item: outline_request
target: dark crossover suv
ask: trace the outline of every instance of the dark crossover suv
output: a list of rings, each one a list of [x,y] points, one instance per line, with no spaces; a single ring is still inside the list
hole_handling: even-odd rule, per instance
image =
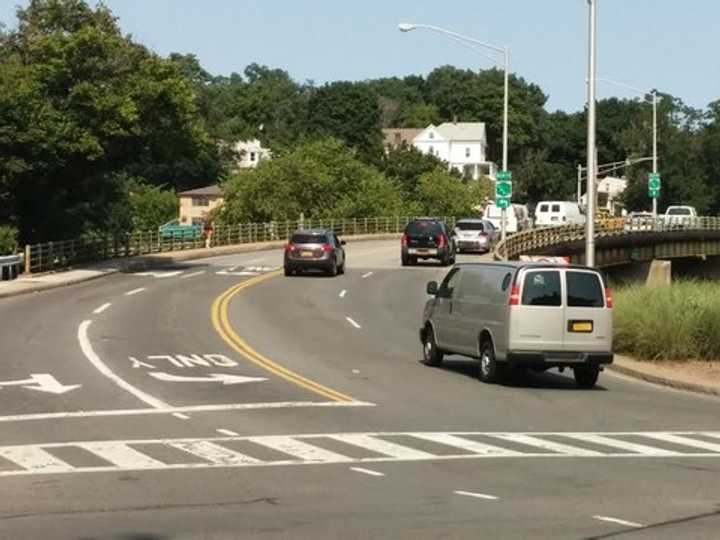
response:
[[[456,245],[453,231],[449,229],[444,222],[436,219],[425,218],[412,220],[406,227],[402,238],[401,253],[401,261],[403,266],[416,264],[419,259],[438,259],[444,265],[454,264],[456,256]]]
[[[334,231],[326,229],[297,230],[292,236],[289,242],[285,247],[284,260],[284,274],[288,276],[307,270],[316,269],[325,271],[329,275],[334,276],[338,274],[343,274],[345,270],[345,260],[344,241],[340,241]]]

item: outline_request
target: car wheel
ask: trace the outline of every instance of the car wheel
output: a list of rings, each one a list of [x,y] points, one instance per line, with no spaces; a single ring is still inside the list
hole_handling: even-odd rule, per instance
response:
[[[404,266],[408,266],[409,264],[409,258],[404,256],[401,256],[401,265]]]
[[[599,366],[579,366],[574,368],[574,377],[578,388],[583,389],[591,389],[596,385],[599,375]]]
[[[486,340],[482,342],[480,349],[480,364],[478,374],[478,378],[485,383],[494,383],[499,381],[501,377],[502,367],[497,363],[495,356],[494,347],[491,340]]]
[[[345,274],[345,261],[344,259],[342,265],[339,266],[338,270],[338,274]]]
[[[288,276],[292,276],[294,272],[293,271],[290,267],[286,266],[284,268],[284,275],[290,277]]]
[[[434,331],[429,327],[425,333],[423,345],[423,361],[426,365],[436,367],[442,364],[444,353],[438,349],[434,336]]]
[[[338,266],[336,260],[333,260],[327,272],[330,277],[334,277],[338,275]]]

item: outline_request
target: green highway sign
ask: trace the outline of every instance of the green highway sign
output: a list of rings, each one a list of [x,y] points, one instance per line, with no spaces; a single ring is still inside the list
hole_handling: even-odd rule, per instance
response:
[[[496,206],[502,209],[506,209],[510,206],[511,202],[509,198],[497,198],[496,201]]]
[[[500,206],[499,200],[503,199],[507,199],[508,205],[512,195],[512,173],[509,171],[500,171],[497,175],[497,179],[495,185],[495,189],[496,201],[498,201],[498,206]]]
[[[661,189],[661,178],[659,173],[649,173],[648,178],[648,193],[650,198],[659,198]]]
[[[497,174],[497,181],[503,182],[504,181],[511,181],[512,179],[512,172],[503,170],[504,171],[499,171]]]

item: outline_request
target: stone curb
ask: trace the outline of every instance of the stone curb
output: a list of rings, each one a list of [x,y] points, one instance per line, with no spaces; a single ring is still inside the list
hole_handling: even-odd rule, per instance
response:
[[[50,283],[44,282],[33,284],[28,287],[12,291],[0,292],[0,299],[34,293],[77,284],[101,278],[122,272],[144,270],[163,267],[173,263],[213,257],[261,251],[268,251],[282,248],[286,240],[257,243],[215,247],[162,253],[105,261],[94,266],[84,268],[91,270],[97,269],[97,274]],[[349,243],[378,240],[388,240],[400,238],[401,234],[389,233],[351,236],[343,238]],[[107,267],[111,265],[116,265],[115,269]]]
[[[713,386],[690,382],[671,378],[667,376],[659,375],[645,371],[634,366],[632,367],[622,360],[624,359],[616,355],[614,363],[606,367],[610,370],[634,378],[655,384],[665,386],[676,389],[688,391],[707,395],[720,396],[720,388]]]

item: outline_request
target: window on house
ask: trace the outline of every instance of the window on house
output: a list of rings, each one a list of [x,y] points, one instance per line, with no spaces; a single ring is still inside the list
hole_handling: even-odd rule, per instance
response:
[[[250,160],[251,162],[255,162],[256,158],[256,154],[255,152],[251,152],[250,155]]]
[[[430,132],[429,134],[429,138],[432,139],[434,139],[434,132]]]
[[[471,149],[470,147],[466,147],[465,152],[465,156],[466,158],[470,158],[471,154]]]
[[[435,154],[434,147],[429,145],[428,152],[430,155],[434,155]]]
[[[206,196],[195,196],[193,197],[192,198],[192,205],[195,206],[209,206],[209,198]]]

